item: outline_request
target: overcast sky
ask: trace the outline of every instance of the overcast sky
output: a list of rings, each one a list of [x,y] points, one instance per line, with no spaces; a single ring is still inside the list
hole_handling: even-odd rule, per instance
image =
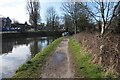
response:
[[[0,0],[0,15],[1,15],[5,17],[10,17],[12,19],[18,20],[18,21],[23,23],[24,22],[28,20],[28,16],[26,15],[25,4],[26,6],[26,1],[24,0]]]
[[[0,16],[9,17],[13,20],[14,19],[20,22],[20,23],[24,23],[26,20],[28,23],[29,18],[26,10],[26,0],[0,0]],[[42,22],[45,22],[46,11],[48,7],[52,6],[57,10],[58,14],[60,13],[60,9],[61,5],[60,2],[62,1],[59,0],[59,2],[55,0],[54,1],[52,0],[47,1],[49,0],[38,0],[40,1],[41,11],[40,13],[41,15]]]
[[[0,16],[9,17],[13,20],[14,19],[20,22],[20,23],[24,23],[26,20],[28,23],[29,18],[26,10],[26,0],[0,0]],[[61,9],[60,11],[61,7],[60,9],[61,5],[61,2],[65,1],[64,2],[66,1],[64,0],[38,0],[40,1],[41,11],[40,13],[41,15],[42,22],[45,22],[46,11],[48,7],[52,6],[56,9],[58,14],[61,14]],[[89,0],[77,0],[78,1],[91,1]],[[111,1],[119,1],[117,0],[109,0]],[[71,0],[71,1],[75,1],[75,0]],[[104,0],[107,1],[108,1],[108,0]]]

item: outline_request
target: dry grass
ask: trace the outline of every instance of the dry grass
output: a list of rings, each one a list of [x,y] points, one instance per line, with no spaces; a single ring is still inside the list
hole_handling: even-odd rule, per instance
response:
[[[74,35],[74,38],[76,38],[78,42],[82,44],[82,46],[85,50],[90,52],[92,55],[93,60],[92,58],[93,63],[97,64],[101,64],[104,69],[105,72],[106,70],[106,74],[108,72],[112,72],[112,75],[115,75],[112,77],[120,77],[120,66],[119,68],[120,64],[120,34],[110,34],[105,37],[101,38],[97,35],[99,34],[85,33],[80,33],[76,35]],[[101,48],[99,47],[104,46],[102,49],[102,54],[101,52]]]

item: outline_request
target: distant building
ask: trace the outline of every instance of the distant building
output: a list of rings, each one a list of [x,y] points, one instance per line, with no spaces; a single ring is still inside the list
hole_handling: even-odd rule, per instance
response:
[[[8,17],[6,18],[6,22],[5,26],[6,28],[10,28],[11,26],[11,24],[12,20]]]
[[[9,29],[11,26],[11,22],[12,22],[10,18],[9,17],[5,18],[6,17],[0,17],[0,29],[5,28]]]
[[[24,32],[30,29],[30,24],[29,26],[27,22],[23,23],[25,24],[21,23],[18,22],[16,23],[11,24],[11,28],[19,29],[20,32]]]
[[[0,16],[0,32],[2,29],[2,18]]]

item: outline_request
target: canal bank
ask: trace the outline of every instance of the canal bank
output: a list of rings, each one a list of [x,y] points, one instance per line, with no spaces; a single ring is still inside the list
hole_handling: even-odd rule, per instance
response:
[[[43,37],[47,36],[45,37],[54,36],[59,36],[59,37],[63,35],[61,34],[65,31],[35,31],[37,32],[33,31],[35,32],[21,32],[23,33],[17,32],[12,32],[6,33],[8,32],[4,33],[1,33],[0,35],[2,35],[2,39],[13,38],[27,37]]]
[[[39,52],[39,53],[35,55],[35,57],[28,61],[20,67],[19,68],[16,72],[14,76],[12,77],[15,78],[28,78],[32,77],[35,78],[40,74],[41,68],[48,56],[50,56],[52,53],[56,48],[63,38],[61,38],[63,37],[59,38],[54,41],[49,45],[46,47],[48,48],[46,48],[41,52]],[[39,74],[38,72],[39,70]]]

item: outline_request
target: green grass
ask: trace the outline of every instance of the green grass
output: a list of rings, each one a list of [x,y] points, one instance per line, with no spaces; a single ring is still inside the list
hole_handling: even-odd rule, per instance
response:
[[[13,77],[14,78],[30,78],[28,77],[32,78],[30,77],[34,78],[39,77],[40,73],[41,70],[40,70],[42,66],[45,62],[45,61],[47,58],[47,57],[51,55],[56,48],[63,38],[62,36],[61,38],[59,38],[54,41],[49,45],[46,47],[48,48],[46,48],[41,52],[39,52],[39,53],[35,55],[35,57],[28,61],[26,63],[19,67],[19,69],[18,69]]]
[[[80,43],[78,43],[72,36],[69,41],[69,51],[72,55],[73,56],[73,60],[75,71],[75,76],[78,77],[94,78],[102,78],[104,75],[104,73],[102,69],[99,65],[96,65],[91,62],[91,55],[89,53],[84,51],[81,47]]]

